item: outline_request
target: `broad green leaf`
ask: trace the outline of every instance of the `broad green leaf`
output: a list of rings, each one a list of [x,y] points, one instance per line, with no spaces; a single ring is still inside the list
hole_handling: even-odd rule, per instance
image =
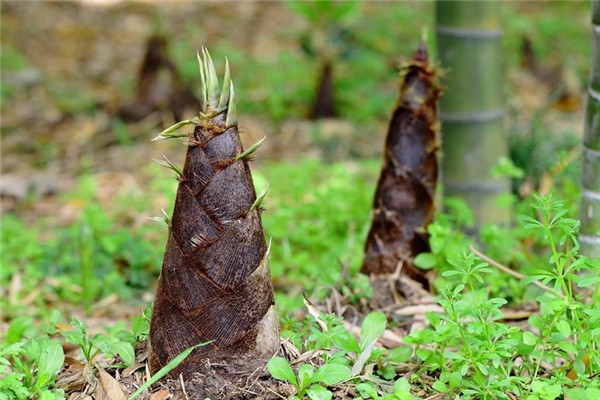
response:
[[[416,349],[416,355],[421,361],[425,361],[430,357],[432,353],[430,350],[420,348],[422,349]]]
[[[448,378],[448,383],[450,387],[450,388],[454,388],[460,385],[462,378],[459,372],[457,371],[450,373],[449,377]]]
[[[577,354],[578,352],[577,348],[573,343],[563,340],[559,342],[558,343],[558,347],[564,351],[571,354]]]
[[[373,383],[369,382],[363,382],[356,385],[356,389],[364,399],[369,397],[375,400],[379,400],[379,396],[378,396],[377,392],[373,386]]]
[[[30,332],[35,331],[33,321],[31,317],[24,316],[20,316],[15,318],[10,322],[6,336],[6,343],[10,344],[18,342],[22,338],[28,336],[27,333]]]
[[[331,400],[333,396],[333,394],[328,390],[324,387],[319,385],[313,385],[308,388],[307,393],[308,397],[312,400]]]
[[[59,372],[63,365],[65,356],[61,344],[55,340],[43,341],[44,347],[40,355],[38,363],[38,371],[36,383],[36,387],[40,389],[50,382],[58,372]]]
[[[536,344],[538,340],[537,336],[536,336],[531,332],[528,331],[523,333],[523,343],[526,345],[532,346]]]
[[[297,375],[298,375],[298,390],[301,391],[310,385],[313,381],[314,369],[312,365],[308,364],[304,364],[299,367]]]
[[[267,368],[270,374],[276,379],[281,380],[287,381],[298,387],[298,382],[289,362],[285,358],[281,357],[274,357],[267,363]]]
[[[410,392],[410,384],[406,378],[399,378],[394,384],[394,395],[400,400],[412,400],[413,398]]]
[[[569,400],[591,400],[595,398],[594,397],[590,397],[587,392],[586,389],[582,388],[574,388],[572,389],[568,389],[564,392],[568,397]],[[600,398],[600,391],[598,391],[598,394],[596,398]]]
[[[425,270],[431,269],[436,266],[437,262],[437,258],[434,254],[426,252],[417,255],[414,260],[414,264],[419,268]]]
[[[136,339],[132,331],[131,331],[124,329],[120,330],[113,336],[115,339],[119,339],[120,341],[124,341],[134,345],[136,344]]]
[[[134,365],[135,361],[135,351],[131,343],[124,341],[119,341],[111,345],[111,351],[119,355],[128,366]]]
[[[411,347],[402,345],[398,346],[391,350],[388,356],[388,361],[398,363],[409,361],[413,354],[413,350]]]
[[[386,316],[381,312],[373,312],[368,314],[363,321],[361,330],[360,347],[362,351],[372,342],[378,338],[382,336],[386,328],[387,320]]]
[[[564,336],[566,337],[570,337],[571,335],[571,328],[567,321],[563,320],[561,320],[557,322],[556,327],[559,332]]]
[[[439,392],[444,393],[448,391],[448,388],[444,382],[437,380],[439,381],[434,382],[432,386],[433,388],[434,389]]]
[[[313,377],[313,382],[319,382],[323,383],[327,385],[333,385],[348,379],[352,376],[352,372],[350,368],[344,365],[338,364],[325,364],[317,370]]]
[[[338,334],[333,336],[331,340],[336,347],[343,351],[348,352],[360,353],[360,347],[357,340],[351,333],[346,330]]]
[[[38,400],[59,400],[64,398],[64,396],[61,396],[56,393],[53,392],[48,390],[44,390],[39,396]]]

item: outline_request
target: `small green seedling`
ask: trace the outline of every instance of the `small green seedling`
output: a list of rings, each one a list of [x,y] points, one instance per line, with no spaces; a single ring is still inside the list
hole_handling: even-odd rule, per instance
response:
[[[298,369],[297,374],[295,374],[289,362],[283,357],[274,357],[268,363],[267,367],[269,372],[274,378],[288,382],[296,388],[297,392],[291,399],[303,399],[305,395],[312,400],[330,400],[333,396],[332,392],[320,384],[331,386],[350,379],[352,375],[351,369],[345,365],[333,363],[326,364],[320,367],[315,371],[314,367],[309,364],[303,364]]]
[[[118,354],[125,364],[129,366],[135,364],[135,352],[132,343],[125,341],[118,337],[120,335],[108,336],[101,334],[97,334],[90,338],[88,334],[88,327],[76,318],[72,317],[71,322],[75,329],[62,333],[66,341],[79,346],[85,359],[91,367],[94,365],[94,360],[101,352],[108,358],[112,358]]]

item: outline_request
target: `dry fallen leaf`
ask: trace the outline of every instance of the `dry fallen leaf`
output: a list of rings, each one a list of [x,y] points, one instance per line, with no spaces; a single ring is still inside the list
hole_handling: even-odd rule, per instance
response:
[[[170,391],[166,389],[163,389],[156,392],[150,397],[150,400],[166,400],[170,395]]]
[[[118,381],[104,370],[100,367],[98,367],[98,371],[100,379],[99,385],[96,386],[95,397],[96,400],[128,400],[122,389]]]

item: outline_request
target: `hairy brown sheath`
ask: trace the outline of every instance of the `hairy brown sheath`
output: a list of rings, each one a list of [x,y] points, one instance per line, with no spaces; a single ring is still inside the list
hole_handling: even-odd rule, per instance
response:
[[[436,104],[441,95],[437,72],[430,61],[424,44],[421,44],[411,60],[402,66],[399,100],[393,112],[385,144],[384,161],[373,204],[372,223],[365,245],[365,256],[361,270],[364,274],[375,275],[392,274],[401,266],[403,273],[427,286],[423,272],[414,267],[413,260],[416,255],[429,250],[428,238],[426,227],[433,220],[435,190],[438,174],[437,152],[438,146],[437,133],[439,129]]]
[[[150,369],[153,374],[187,348],[206,341],[211,343],[194,350],[170,375],[189,378],[196,372],[202,373],[216,366],[223,369],[223,374],[248,374],[263,366],[279,347],[278,321],[274,309],[274,298],[268,262],[268,251],[264,237],[259,206],[262,196],[257,200],[247,159],[256,146],[244,152],[239,136],[235,107],[235,98],[227,64],[224,78],[223,89],[219,90],[217,77],[210,55],[203,49],[203,55],[198,57],[202,82],[201,110],[197,117],[177,124],[161,133],[156,140],[183,136],[175,131],[188,124],[196,126],[188,138],[189,143],[184,168],[180,170],[168,161],[162,164],[170,167],[178,173],[179,182],[173,215],[169,222],[169,235],[154,306],[150,329]]]

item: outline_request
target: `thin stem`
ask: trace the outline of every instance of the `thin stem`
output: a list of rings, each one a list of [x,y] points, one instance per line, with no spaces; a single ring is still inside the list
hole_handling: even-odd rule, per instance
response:
[[[493,259],[487,256],[476,249],[471,244],[470,250],[480,258],[501,271],[510,275],[520,280],[524,280],[528,277],[515,271],[505,266]],[[531,282],[531,283],[541,289],[548,292],[553,294],[558,297],[563,298],[565,297],[565,295],[547,286],[536,280]]]
[[[564,278],[564,268],[560,264],[559,258],[555,243],[553,238],[551,229],[548,226],[548,234],[550,242],[552,252],[555,262],[554,262],[556,269],[557,274],[556,275],[565,294],[568,295],[569,300],[573,300],[568,286]]]

